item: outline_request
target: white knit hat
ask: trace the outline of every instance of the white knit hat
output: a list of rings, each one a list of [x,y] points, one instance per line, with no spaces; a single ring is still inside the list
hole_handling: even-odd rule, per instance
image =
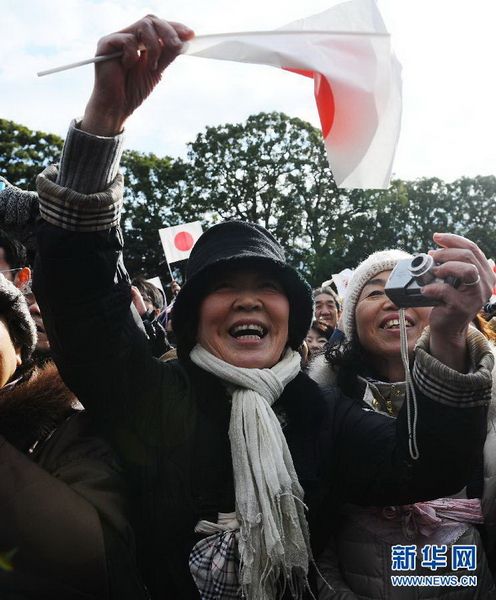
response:
[[[412,258],[412,255],[402,250],[393,249],[373,253],[356,268],[348,284],[343,304],[342,324],[345,335],[348,340],[352,339],[356,327],[355,310],[358,299],[366,283],[376,275],[384,271],[392,270],[401,259]]]

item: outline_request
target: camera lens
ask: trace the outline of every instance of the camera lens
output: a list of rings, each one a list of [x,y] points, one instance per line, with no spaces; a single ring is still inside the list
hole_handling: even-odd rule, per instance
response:
[[[412,276],[419,286],[427,285],[436,279],[431,270],[435,265],[433,258],[429,255],[423,253],[414,257],[410,263],[409,270]]]

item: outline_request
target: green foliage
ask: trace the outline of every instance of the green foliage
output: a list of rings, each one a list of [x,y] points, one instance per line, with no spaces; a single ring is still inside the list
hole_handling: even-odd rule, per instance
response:
[[[472,238],[488,256],[496,257],[496,239],[493,234],[493,224],[496,220],[496,176],[461,178],[449,184],[437,178],[423,178],[413,181],[394,180],[387,191],[338,190],[335,186],[319,131],[306,122],[278,113],[261,113],[250,117],[243,123],[208,127],[190,144],[187,161],[132,151],[125,152],[123,158],[126,183],[123,226],[126,243],[126,263],[131,273],[168,278],[168,273],[157,229],[199,219],[205,226],[230,218],[254,221],[267,227],[283,245],[292,264],[303,271],[315,286],[345,267],[352,267],[376,250],[399,247],[414,253],[432,248],[432,234],[437,231],[450,231]],[[63,141],[56,136],[34,131],[10,121],[0,120],[0,173],[13,183],[27,189],[34,189],[35,175],[48,164],[59,159]]]
[[[233,218],[257,222],[278,233],[281,240],[291,240],[296,227],[295,218],[299,211],[299,200],[294,179],[294,173],[301,173],[301,168],[315,150],[314,131],[310,125],[277,113],[263,113],[248,118],[245,124],[226,125],[206,128],[189,147],[188,191],[188,206],[184,206],[184,213],[193,216],[208,211],[207,221],[212,222]]]
[[[496,223],[496,176],[478,176],[474,178],[462,177],[447,186],[450,206],[453,212],[453,231],[474,240],[488,256],[496,259],[496,239],[494,235],[494,223]]]
[[[35,178],[41,170],[50,164],[59,161],[63,144],[62,138],[52,134],[47,134],[40,131],[33,131],[22,125],[0,118],[0,174],[5,177],[13,184],[27,190],[35,190]]]
[[[312,283],[317,284],[346,267],[353,267],[373,252],[381,249],[400,247],[412,252],[424,251],[432,247],[432,234],[437,231],[450,231],[469,237],[478,243],[488,256],[496,256],[496,242],[491,234],[496,210],[496,177],[461,178],[449,185],[437,178],[424,178],[413,181],[394,180],[388,190],[339,190],[335,186],[319,131],[306,122],[277,113],[262,113],[248,118],[245,124],[231,124],[206,128],[189,147],[186,204],[182,209],[185,220],[201,218],[207,225],[230,217],[258,222],[266,227],[282,242],[292,263],[306,274]]]
[[[184,162],[166,157],[160,158],[152,153],[147,154],[134,151],[126,151],[123,156],[122,164],[126,181],[124,201],[123,229],[126,242],[125,257],[127,268],[132,274],[141,274],[147,277],[160,276],[165,279],[169,278],[167,266],[158,234],[158,229],[182,223],[181,214],[173,208],[182,204],[182,192],[184,187],[185,167]]]
[[[309,246],[320,253],[325,242],[323,238],[323,225],[333,221],[328,217],[339,210],[339,195],[328,166],[320,132],[309,124],[280,113],[262,113],[248,117],[246,123],[207,128],[189,147],[189,167],[187,171],[187,202],[182,211],[188,219],[201,217],[208,224],[232,218],[257,222],[270,230],[286,249],[291,261],[310,276],[312,257],[308,252]]]

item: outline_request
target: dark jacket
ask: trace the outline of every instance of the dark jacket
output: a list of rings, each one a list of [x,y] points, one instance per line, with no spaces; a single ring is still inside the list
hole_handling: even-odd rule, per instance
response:
[[[197,538],[192,529],[200,518],[215,518],[218,512],[234,508],[229,439],[227,433],[231,405],[220,381],[190,364],[162,363],[152,357],[138,317],[131,307],[129,280],[122,264],[122,234],[115,222],[115,204],[121,192],[119,177],[107,192],[84,196],[53,183],[54,171],[38,180],[44,217],[37,230],[40,255],[35,271],[35,291],[43,312],[53,351],[63,377],[100,424],[126,461],[135,509],[135,525],[144,577],[154,598],[199,598],[188,571],[187,558]],[[304,486],[315,554],[327,537],[337,505],[343,500],[367,504],[402,503],[444,495],[461,487],[481,451],[485,430],[485,400],[490,392],[490,373],[486,364],[474,378],[473,392],[479,399],[474,406],[447,406],[428,394],[425,386],[418,388],[419,408],[418,440],[423,452],[421,460],[412,462],[408,453],[406,417],[402,412],[396,421],[363,410],[331,389],[322,391],[302,373],[288,385],[274,408],[280,416],[299,478]],[[77,212],[86,223],[79,230]]]
[[[24,381],[0,391],[0,551],[5,563],[0,570],[0,599],[5,600],[32,600],[57,599],[72,600],[137,599],[146,597],[136,574],[134,544],[134,538],[127,521],[122,476],[110,446],[97,436],[88,414],[72,407],[77,401],[65,386],[53,363],[35,371]]]
[[[468,523],[457,529],[454,520],[451,537],[436,537],[440,530],[432,530],[431,535],[424,535],[419,531],[406,537],[401,522],[394,528],[391,521],[378,515],[375,509],[364,509],[351,504],[342,508],[339,524],[319,558],[319,569],[335,591],[321,587],[321,600],[492,600],[496,599],[496,590],[479,532],[477,527]],[[439,544],[442,538],[444,544],[451,539],[448,548],[448,557],[451,550],[451,545],[475,545],[477,555],[476,568],[468,574],[477,576],[477,587],[452,586],[393,587],[391,577],[399,574],[392,569],[391,558],[391,547],[396,544],[414,544],[419,548],[426,544]],[[390,384],[376,381],[369,384],[370,393],[366,393],[367,381],[350,369],[333,369],[322,354],[312,363],[309,373],[310,377],[322,385],[330,385],[336,382],[352,396],[358,405],[377,411],[383,411],[394,416],[404,401],[404,382]],[[492,524],[494,517],[492,510],[495,504],[494,473],[494,453],[490,454],[496,442],[494,417],[495,403],[493,398],[488,416],[486,441],[484,447],[484,468],[480,465],[462,490],[455,496],[461,498],[482,497],[483,516]],[[473,357],[480,356],[487,349],[487,341],[475,328],[469,331],[467,343]],[[444,577],[464,575],[468,572],[452,571],[451,557],[447,562],[447,566],[436,570],[436,574]],[[420,555],[415,570],[408,573],[419,575],[433,574],[429,570],[420,566]],[[418,342],[420,346],[425,343],[427,335],[426,331]],[[483,539],[489,540],[487,528],[483,527]]]

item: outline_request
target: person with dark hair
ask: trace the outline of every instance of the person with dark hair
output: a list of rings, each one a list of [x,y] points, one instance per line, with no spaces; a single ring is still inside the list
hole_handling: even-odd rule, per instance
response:
[[[308,330],[313,311],[311,289],[299,273],[287,263],[282,247],[266,229],[254,223],[230,221],[211,226],[197,241],[188,260],[186,280],[176,298],[172,315],[179,360],[164,363],[152,358],[138,314],[131,305],[131,285],[122,261],[122,235],[119,224],[123,179],[116,171],[124,123],[159,81],[163,71],[194,33],[186,27],[150,16],[99,41],[97,54],[123,51],[123,58],[98,63],[94,90],[81,123],[72,123],[59,169],[51,166],[38,177],[41,217],[38,228],[39,258],[35,271],[35,291],[43,309],[55,355],[64,378],[118,450],[125,463],[132,496],[141,569],[153,599],[243,598],[254,600],[309,597],[314,561],[328,536],[336,509],[342,500],[379,504],[404,503],[454,491],[466,478],[483,445],[486,403],[492,385],[486,368],[493,363],[491,351],[481,351],[480,361],[472,365],[470,352],[435,332],[417,365],[418,439],[424,453],[418,461],[409,456],[406,412],[394,420],[369,412],[330,390],[322,390],[301,371],[298,350]],[[443,268],[463,278],[467,270],[452,257],[467,250],[466,259],[481,279],[460,301],[468,312],[492,286],[495,279],[488,265],[472,252],[469,240],[452,236]],[[453,376],[464,390],[468,385],[475,403],[466,407],[463,393],[454,395],[450,405],[438,401],[437,387],[444,384],[437,351],[444,352],[451,362],[468,361],[474,372],[468,375],[455,368]],[[450,306],[442,323],[461,316]]]
[[[50,344],[46,333],[40,308],[30,288],[32,273],[31,264],[36,254],[36,246],[33,233],[35,219],[39,215],[37,194],[23,190],[11,184],[7,179],[0,177],[0,207],[0,221],[9,228],[9,232],[0,229],[0,272],[23,292],[28,303],[29,310],[37,329],[37,344],[32,358],[41,365],[51,360]],[[142,318],[154,356],[159,357],[171,351],[172,347],[169,342],[165,328],[158,318],[164,308],[165,299],[161,290],[141,277],[136,279],[135,286],[143,291],[142,299],[136,298],[137,308]],[[30,244],[29,252],[14,235],[22,235]],[[140,309],[142,300],[144,303],[143,309]]]
[[[26,192],[12,185],[4,178],[0,177],[0,181],[5,185],[0,192],[0,219],[3,225],[9,226],[9,232],[0,229],[0,273],[13,283],[25,294],[31,315],[37,327],[37,342],[35,352],[35,359],[43,363],[50,358],[50,348],[39,307],[30,289],[31,278],[32,274],[27,249],[21,241],[15,237],[15,232],[23,231],[24,238],[31,240],[31,258],[34,258],[34,248],[33,235],[25,232],[34,230],[34,216],[37,212],[37,194],[30,192]]]
[[[113,600],[146,598],[135,564],[133,534],[127,522],[123,483],[117,462],[110,446],[97,436],[94,425],[84,411],[76,410],[77,400],[63,383],[53,363],[43,367],[35,366],[31,358],[36,342],[36,328],[22,293],[0,274],[0,599],[43,600],[47,598],[62,598],[66,600]]]
[[[313,290],[315,320],[319,321],[328,327],[328,339],[332,334],[338,322],[340,311],[340,306],[338,296],[330,286],[325,286]]]
[[[16,272],[27,266],[27,255],[26,250],[22,244],[14,238],[9,235],[4,231],[0,229],[0,272],[10,281],[14,282],[16,278]]]
[[[306,337],[305,341],[309,351],[310,358],[318,354],[324,347],[332,333],[332,328],[321,321],[313,320]]]
[[[391,546],[414,545],[419,548],[427,544],[447,547],[449,553],[453,544],[477,547],[477,568],[471,573],[477,576],[477,588],[425,587],[411,598],[433,597],[446,600],[455,597],[460,600],[483,599],[496,599],[496,590],[477,527],[486,520],[491,527],[483,529],[491,547],[495,543],[496,466],[493,455],[496,442],[495,399],[489,410],[485,447],[480,449],[479,460],[454,497],[381,509],[350,505],[343,507],[341,522],[320,559],[322,572],[335,591],[323,590],[322,597],[326,599],[344,599],[385,600],[401,598],[402,589],[395,588],[391,581],[393,574]],[[320,356],[310,367],[310,376],[324,386],[335,385],[365,409],[397,418],[404,404],[408,403],[405,370],[400,349],[400,311],[385,293],[384,288],[390,272],[399,261],[414,257],[400,250],[387,250],[374,253],[359,265],[350,280],[344,302],[342,318],[344,337],[341,343],[328,347],[324,356]],[[422,353],[429,335],[426,327],[435,323],[439,307],[414,306],[404,310],[408,350],[413,366],[414,350]],[[487,352],[487,345],[475,328],[469,327],[466,339],[477,363],[480,351]],[[445,365],[438,366],[446,370],[446,385],[438,391],[440,401],[451,402],[451,390],[460,383]],[[446,567],[435,572],[444,576],[457,575],[456,571]],[[471,281],[461,285],[458,293],[470,293]],[[466,403],[472,403],[471,390],[466,389]],[[412,574],[425,573],[419,565]],[[449,332],[455,332],[455,323],[450,323]],[[449,292],[451,286],[440,284]]]
[[[133,303],[141,317],[145,331],[148,337],[153,356],[160,358],[171,351],[172,347],[168,340],[167,334],[165,329],[160,322],[158,318],[164,307],[165,301],[163,294],[160,289],[150,282],[141,277],[135,277],[132,282],[132,295]]]
[[[132,280],[132,285],[138,289],[144,301],[149,317],[153,317],[157,318],[163,310],[165,301],[162,291],[152,283],[140,275]]]

